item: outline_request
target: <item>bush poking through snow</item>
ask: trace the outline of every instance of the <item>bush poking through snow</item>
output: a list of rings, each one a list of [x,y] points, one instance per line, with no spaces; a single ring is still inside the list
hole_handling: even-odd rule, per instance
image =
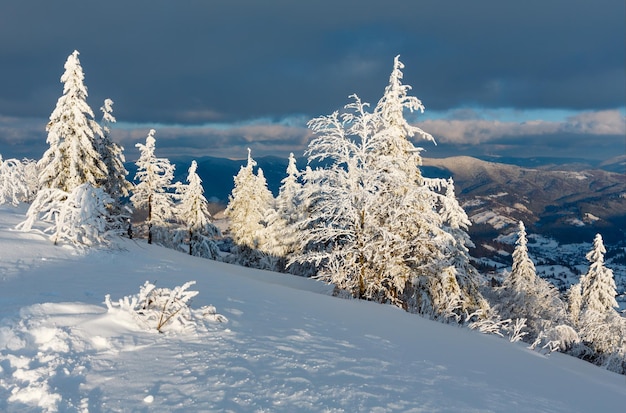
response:
[[[163,288],[158,288],[147,280],[141,288],[138,295],[126,296],[116,302],[112,302],[109,295],[105,295],[105,303],[109,312],[121,311],[131,314],[143,328],[154,329],[162,333],[166,327],[170,331],[185,331],[191,329],[195,329],[202,320],[221,322],[228,322],[227,318],[217,313],[214,306],[204,306],[195,310],[190,307],[190,300],[197,295],[199,291],[191,291],[187,289],[196,283],[193,280],[173,289]]]

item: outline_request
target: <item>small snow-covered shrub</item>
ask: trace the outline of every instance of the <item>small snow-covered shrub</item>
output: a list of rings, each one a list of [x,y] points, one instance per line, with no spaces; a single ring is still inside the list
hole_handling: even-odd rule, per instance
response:
[[[137,320],[138,324],[147,329],[154,329],[162,333],[166,327],[170,331],[182,331],[193,330],[204,320],[220,322],[228,322],[227,318],[217,313],[214,306],[204,306],[198,309],[192,309],[189,304],[192,298],[198,295],[198,291],[191,291],[187,289],[196,283],[193,280],[173,289],[165,288],[158,288],[147,280],[141,288],[138,295],[126,296],[116,302],[111,301],[110,295],[105,295],[105,303],[109,312],[123,311],[130,314]]]
[[[27,199],[29,195],[29,188],[27,184],[25,166],[18,159],[11,159],[3,160],[0,154],[0,205],[5,204],[11,204],[15,206]]]
[[[61,242],[66,242],[80,248],[84,248],[109,244],[112,233],[107,230],[107,221],[110,217],[108,207],[114,202],[102,188],[86,183],[76,187],[70,192],[66,192],[60,189],[46,188],[40,190],[27,212],[25,221],[17,224],[16,229],[23,231],[31,231],[38,220],[48,225],[44,228],[43,233],[51,233],[50,238],[55,245]]]
[[[491,334],[506,338],[513,343],[523,340],[527,334],[526,327],[526,318],[509,319],[502,319],[501,315],[492,308],[486,310],[479,310],[466,316],[467,320],[471,320],[468,325],[470,329],[479,331],[484,334]]]
[[[523,339],[528,333],[524,329],[526,326],[526,318],[519,318],[512,322],[508,325],[509,337],[509,341],[514,343],[519,341]]]
[[[500,315],[491,308],[488,310],[479,310],[466,316],[466,319],[469,320],[468,326],[470,329],[479,331],[480,333],[497,335],[503,338],[507,326],[511,323],[511,319],[502,320]]]
[[[571,326],[565,325],[556,325],[558,326],[551,327],[541,332],[535,340],[529,347],[531,349],[540,351],[545,350],[548,354],[555,351],[564,352],[568,351],[581,342],[578,334]]]

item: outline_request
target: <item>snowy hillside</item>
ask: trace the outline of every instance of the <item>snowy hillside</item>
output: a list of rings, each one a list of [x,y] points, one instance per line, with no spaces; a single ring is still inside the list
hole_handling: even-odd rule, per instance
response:
[[[571,357],[555,353],[547,356],[528,350],[525,346],[458,327],[432,322],[390,306],[328,296],[329,287],[309,279],[243,268],[189,256],[138,241],[120,240],[118,250],[81,253],[67,247],[55,247],[41,236],[12,231],[12,227],[23,218],[24,210],[1,206],[0,217],[0,411],[15,412],[33,411],[68,412],[152,411],[315,412],[499,411],[554,412],[622,411],[626,392],[625,378]],[[135,294],[147,279],[169,289],[195,279],[193,309],[213,304],[229,321],[222,323],[206,319],[186,328],[165,327],[163,335],[119,311],[108,311],[103,302],[107,293],[113,301]]]

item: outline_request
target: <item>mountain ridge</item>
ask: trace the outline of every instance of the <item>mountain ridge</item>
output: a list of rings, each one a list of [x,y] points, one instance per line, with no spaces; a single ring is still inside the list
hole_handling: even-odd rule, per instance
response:
[[[538,168],[497,162],[466,156],[457,156],[445,158],[424,158],[421,169],[424,176],[435,178],[454,178],[457,197],[473,223],[469,230],[471,236],[475,243],[480,245],[497,237],[515,231],[517,221],[523,220],[529,231],[555,239],[562,243],[589,242],[596,233],[601,233],[609,245],[624,243],[626,238],[626,175],[602,169],[585,169],[586,165],[564,162],[559,170],[551,158],[536,158],[532,163],[543,162]],[[198,173],[202,180],[206,197],[219,208],[225,207],[234,184],[233,178],[247,161],[213,157],[197,157]],[[277,195],[281,181],[286,175],[288,159],[275,156],[254,158],[259,168],[263,169],[270,190]],[[176,169],[176,180],[185,182],[190,159],[173,159]],[[601,163],[609,166],[618,165],[626,160],[626,156],[621,155]],[[302,171],[307,165],[307,158],[298,158],[297,167]],[[134,177],[135,165],[128,163],[127,168]]]

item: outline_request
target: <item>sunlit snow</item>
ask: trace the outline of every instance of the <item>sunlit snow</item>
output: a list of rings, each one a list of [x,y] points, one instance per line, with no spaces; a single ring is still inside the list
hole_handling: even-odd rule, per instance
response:
[[[0,206],[0,412],[129,412],[133,411],[328,412],[622,412],[626,398],[626,378],[572,357],[556,353],[549,356],[527,349],[525,345],[463,328],[432,322],[393,307],[367,302],[330,297],[331,288],[314,280],[244,268],[189,256],[138,241],[120,240],[116,249],[80,253],[70,248],[52,245],[43,235],[13,231],[12,227],[23,219],[25,209]],[[107,293],[114,300],[137,293],[146,280],[168,289],[195,280],[193,308],[213,305],[228,322],[202,321],[193,329],[149,329],[121,311],[108,311],[103,301]]]

